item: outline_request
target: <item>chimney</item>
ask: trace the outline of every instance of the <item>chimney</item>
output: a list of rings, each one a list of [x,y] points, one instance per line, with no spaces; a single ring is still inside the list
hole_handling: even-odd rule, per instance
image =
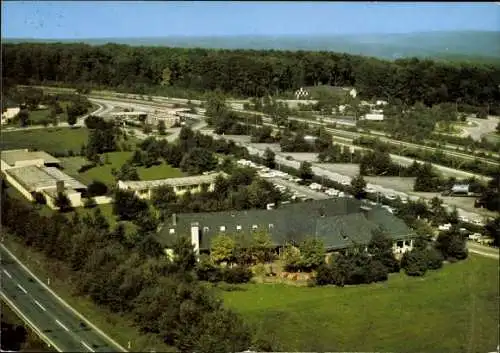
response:
[[[199,255],[200,240],[199,223],[197,222],[193,223],[191,223],[191,242],[194,248],[194,251],[196,255]]]
[[[172,224],[175,228],[176,225],[177,217],[176,213],[173,213],[172,216]]]
[[[60,180],[56,181],[56,191],[59,193],[63,193],[65,188],[64,182],[65,181]]]

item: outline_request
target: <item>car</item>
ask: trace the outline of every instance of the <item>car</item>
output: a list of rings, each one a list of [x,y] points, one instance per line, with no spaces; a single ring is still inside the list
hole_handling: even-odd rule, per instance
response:
[[[478,240],[483,236],[479,233],[473,233],[475,234],[471,234],[468,236],[469,240],[473,240],[476,241]]]
[[[390,200],[396,200],[397,197],[394,195],[392,194],[389,194],[385,195],[386,198]]]

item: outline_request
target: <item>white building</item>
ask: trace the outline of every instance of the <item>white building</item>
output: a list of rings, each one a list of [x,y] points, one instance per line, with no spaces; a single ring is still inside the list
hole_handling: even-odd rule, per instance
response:
[[[383,121],[384,119],[384,115],[379,113],[369,113],[364,116],[364,120],[375,121]]]
[[[0,123],[3,125],[4,124],[6,124],[12,119],[20,112],[20,108],[19,107],[15,107],[13,108],[7,108],[5,112],[2,112],[1,119]]]

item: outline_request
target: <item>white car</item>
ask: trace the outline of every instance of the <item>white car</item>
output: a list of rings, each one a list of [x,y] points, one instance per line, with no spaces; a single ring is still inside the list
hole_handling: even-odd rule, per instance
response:
[[[471,240],[476,241],[478,240],[483,236],[479,233],[475,233],[470,235],[467,237]]]
[[[451,224],[449,223],[441,225],[438,226],[438,230],[443,231],[452,229],[451,228]]]
[[[394,195],[392,194],[389,194],[385,195],[386,198],[390,200],[396,200],[397,197]]]

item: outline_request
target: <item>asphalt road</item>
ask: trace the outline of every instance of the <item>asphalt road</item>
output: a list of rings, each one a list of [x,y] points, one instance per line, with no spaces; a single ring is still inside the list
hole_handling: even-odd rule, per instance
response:
[[[1,274],[2,284],[0,292],[3,300],[17,312],[26,323],[30,325],[45,342],[49,343],[57,350],[63,352],[126,352],[126,350],[108,337],[66,304],[59,298],[42,282],[27,271],[21,264],[4,246],[0,244],[1,268]]]
[[[495,259],[499,259],[500,257],[500,250],[497,248],[490,247],[479,244],[472,241],[467,241],[467,245],[469,252],[474,253],[480,255],[484,257],[487,257]]]

